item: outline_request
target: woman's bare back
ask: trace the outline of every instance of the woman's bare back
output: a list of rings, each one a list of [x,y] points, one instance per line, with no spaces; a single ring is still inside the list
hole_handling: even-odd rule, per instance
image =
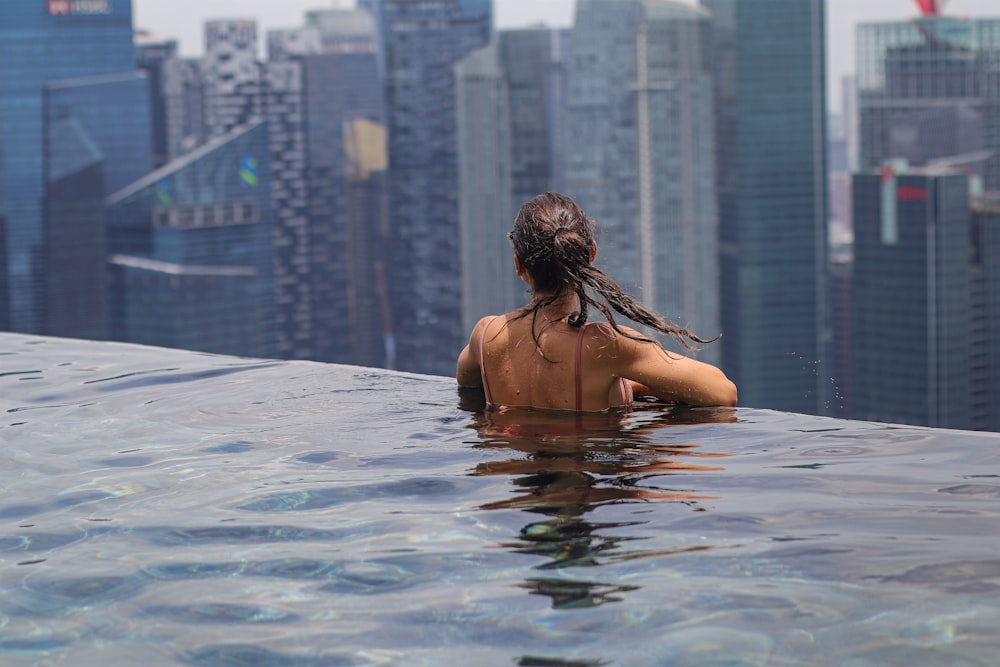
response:
[[[536,336],[532,336],[532,322],[530,317],[514,318],[510,314],[484,320],[479,326],[478,344],[481,348],[481,366],[484,384],[490,394],[488,400],[495,405],[524,406],[551,409],[595,411],[629,404],[631,400],[629,385],[608,370],[606,360],[614,355],[614,341],[601,324],[573,328],[565,319],[534,323]]]

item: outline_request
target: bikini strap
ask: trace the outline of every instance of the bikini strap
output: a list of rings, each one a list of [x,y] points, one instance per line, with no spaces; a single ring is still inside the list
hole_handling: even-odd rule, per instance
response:
[[[484,362],[484,345],[487,331],[489,327],[498,316],[493,316],[487,321],[482,330],[479,343],[480,345],[479,360],[481,371],[481,376],[486,400],[487,406],[492,406],[493,402],[487,379]]]

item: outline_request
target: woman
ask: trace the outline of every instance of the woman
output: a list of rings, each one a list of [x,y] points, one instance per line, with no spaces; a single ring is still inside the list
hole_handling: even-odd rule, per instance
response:
[[[630,405],[633,395],[648,395],[698,406],[733,406],[737,399],[736,387],[718,368],[683,355],[665,351],[659,344],[616,322],[613,311],[637,323],[676,338],[690,351],[692,343],[708,343],[688,330],[674,326],[632,299],[592,263],[597,251],[592,222],[574,201],[565,195],[550,192],[534,197],[519,210],[510,238],[513,242],[515,271],[531,287],[532,303],[513,312],[480,320],[459,357],[456,376],[461,386],[484,386],[488,407],[528,407],[591,412]],[[590,305],[602,311],[608,323],[586,324]]]

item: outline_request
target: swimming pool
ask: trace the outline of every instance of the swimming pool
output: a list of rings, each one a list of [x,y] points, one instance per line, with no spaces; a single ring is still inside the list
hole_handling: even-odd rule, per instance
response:
[[[790,665],[995,665],[1000,644],[1000,436],[844,421],[757,410],[671,410],[659,407],[581,419],[527,412],[487,416],[448,379],[313,363],[260,361],[134,346],[1,334],[0,353],[0,662],[4,665],[273,665],[284,667],[343,665]]]

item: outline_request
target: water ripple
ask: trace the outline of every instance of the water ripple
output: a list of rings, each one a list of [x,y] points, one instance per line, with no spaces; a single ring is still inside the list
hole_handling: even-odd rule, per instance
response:
[[[440,478],[412,478],[385,483],[347,487],[341,486],[281,493],[268,496],[239,507],[244,510],[258,512],[293,511],[303,511],[327,508],[347,503],[386,498],[398,499],[407,497],[454,496],[459,490],[456,482]]]
[[[244,644],[229,644],[205,646],[183,654],[179,659],[192,665],[214,667],[258,667],[266,665],[268,667],[339,667],[357,664],[352,658],[338,655],[329,655],[311,656],[271,651],[259,646]]]
[[[277,623],[290,622],[299,620],[299,616],[279,609],[256,606],[246,606],[230,604],[215,603],[184,606],[158,606],[150,607],[144,610],[145,614],[162,617],[181,622],[198,624],[207,622],[212,623]]]

